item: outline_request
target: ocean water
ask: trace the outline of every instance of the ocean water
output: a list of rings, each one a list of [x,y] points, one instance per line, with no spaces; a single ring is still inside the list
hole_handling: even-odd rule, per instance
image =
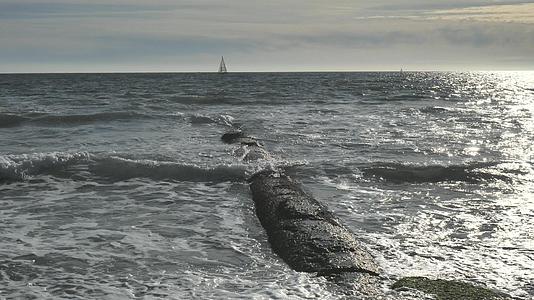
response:
[[[62,74],[0,75],[0,299],[333,299],[343,297],[335,285],[316,275],[294,272],[272,252],[256,215],[246,179],[263,168],[282,168],[337,215],[349,227],[376,258],[382,270],[383,291],[393,299],[420,299],[415,293],[396,294],[387,287],[398,278],[409,275],[468,281],[500,290],[520,299],[534,299],[534,73],[518,72],[447,73],[439,72],[378,73],[283,73],[175,74]],[[242,148],[221,143],[220,135],[237,127],[260,139],[272,157],[254,162],[242,162]]]

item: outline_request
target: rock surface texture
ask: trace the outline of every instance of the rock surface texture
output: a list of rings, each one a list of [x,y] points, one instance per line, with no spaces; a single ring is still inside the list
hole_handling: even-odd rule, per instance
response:
[[[411,289],[415,289],[435,296],[437,300],[456,300],[460,299],[465,300],[499,300],[512,299],[511,297],[505,294],[483,287],[476,286],[469,283],[464,282],[438,279],[433,280],[423,277],[407,277],[399,280],[393,284],[392,288],[398,290]]]
[[[352,232],[342,225],[338,219],[323,205],[302,190],[299,184],[287,176],[274,172],[265,172],[254,175],[250,180],[250,186],[256,208],[256,213],[269,238],[270,243],[273,249],[289,266],[298,271],[309,272],[316,272],[321,275],[328,275],[346,272],[357,272],[378,275],[378,268],[371,255],[355,238]]]

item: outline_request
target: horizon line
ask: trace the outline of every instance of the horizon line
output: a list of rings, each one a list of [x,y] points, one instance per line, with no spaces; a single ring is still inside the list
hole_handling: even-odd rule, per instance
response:
[[[383,70],[307,70],[285,71],[230,71],[224,74],[226,75],[230,74],[253,73],[374,73],[372,72],[394,73],[402,71],[403,73],[418,72],[449,72],[453,73],[472,72],[534,72],[534,69],[529,70],[521,69],[515,69],[507,70],[503,69],[491,70],[442,70],[420,69],[415,69],[411,70],[401,69],[394,70],[388,69]],[[55,74],[145,74],[149,73],[156,74],[218,74],[218,71],[62,71],[40,72],[20,72],[16,71],[12,72],[9,71],[5,72],[0,71],[0,75],[22,75]]]

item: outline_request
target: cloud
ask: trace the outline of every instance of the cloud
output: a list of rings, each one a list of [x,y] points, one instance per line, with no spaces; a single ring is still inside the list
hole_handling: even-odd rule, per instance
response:
[[[406,3],[401,3],[376,6],[369,8],[367,12],[374,12],[374,14],[365,14],[353,17],[357,20],[369,20],[384,19],[395,20],[442,21],[455,22],[459,21],[470,22],[492,22],[507,23],[534,24],[534,3],[526,3],[523,1],[510,1],[499,3],[503,1],[493,1],[491,5],[484,1],[480,0],[478,1],[464,1],[460,2],[452,1],[436,3],[419,3],[416,1],[409,5]]]
[[[496,5],[472,7],[455,9],[439,10],[433,11],[425,14],[422,18],[428,20],[457,21],[491,22],[508,23],[534,24],[534,3],[522,3],[524,4],[504,5]]]
[[[54,18],[71,17],[102,16],[118,16],[122,14],[134,14],[164,11],[170,7],[167,5],[154,5],[103,3],[75,3],[77,2],[65,3],[58,2],[40,3],[9,2],[0,3],[0,20],[13,19],[25,19]]]
[[[375,3],[375,5],[370,7],[372,10],[395,13],[408,11],[415,12],[415,11],[422,12],[451,9],[459,9],[473,7],[478,7],[498,5],[513,5],[518,4],[531,3],[531,1],[511,0],[457,0],[439,1],[417,0],[398,0],[393,3],[390,1],[385,1],[385,3]]]
[[[75,70],[113,70],[136,67],[140,70],[154,70],[161,67],[169,70],[211,70],[221,55],[227,56],[234,70],[274,70],[311,70],[315,68],[372,69],[403,65],[423,66],[427,69],[449,68],[451,62],[468,66],[502,66],[514,56],[513,64],[525,68],[534,68],[531,51],[534,46],[534,26],[530,23],[533,4],[518,4],[514,1],[472,0],[442,0],[437,4],[427,0],[396,0],[393,7],[390,0],[378,0],[371,2],[344,0],[321,1],[317,0],[270,1],[250,0],[56,0],[0,0],[0,66],[5,70],[35,70],[41,67]],[[508,5],[487,5],[487,3],[505,3]]]

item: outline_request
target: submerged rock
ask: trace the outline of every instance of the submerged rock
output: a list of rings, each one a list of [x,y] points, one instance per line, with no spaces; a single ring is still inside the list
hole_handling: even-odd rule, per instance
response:
[[[352,232],[342,225],[336,217],[323,205],[302,190],[300,185],[287,176],[273,172],[264,172],[254,175],[250,180],[250,186],[256,208],[256,213],[269,238],[270,243],[274,251],[291,267],[297,271],[316,272],[320,275],[329,275],[350,272],[366,273],[373,275],[378,275],[378,267],[370,253],[358,242]]]
[[[221,136],[221,140],[225,143],[230,144],[235,143],[236,140],[240,138],[246,137],[244,133],[240,131],[234,131],[225,133]]]
[[[221,138],[222,141],[229,144],[238,144],[242,147],[234,153],[239,155],[237,156],[241,156],[243,161],[248,162],[260,160],[265,160],[270,159],[270,155],[255,138],[247,136],[247,135],[240,131],[226,132]]]
[[[466,282],[446,280],[439,279],[433,280],[423,277],[407,277],[399,280],[392,285],[393,289],[398,290],[413,289],[421,291],[425,293],[435,295],[437,300],[456,300],[460,299],[465,300],[496,300],[513,299],[508,295],[484,287],[480,287]]]

